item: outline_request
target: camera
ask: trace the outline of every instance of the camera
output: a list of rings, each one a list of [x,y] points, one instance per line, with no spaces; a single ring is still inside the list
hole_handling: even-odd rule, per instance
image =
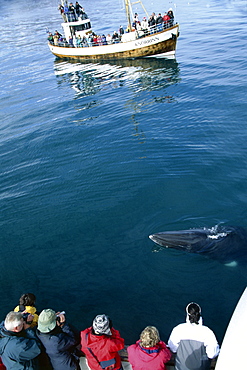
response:
[[[56,314],[56,319],[60,324],[60,316],[65,314],[65,311],[60,312],[57,316]]]
[[[33,320],[29,321],[27,321],[29,316],[30,316],[30,313],[26,312],[22,314],[23,318],[23,319],[27,324],[31,324]]]

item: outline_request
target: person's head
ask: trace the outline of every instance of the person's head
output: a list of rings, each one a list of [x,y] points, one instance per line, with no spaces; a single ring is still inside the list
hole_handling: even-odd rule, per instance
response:
[[[23,328],[24,320],[21,312],[16,312],[12,311],[8,313],[5,319],[4,324],[5,328],[9,331],[16,332],[20,332]]]
[[[186,307],[186,311],[188,318],[191,324],[192,323],[198,324],[201,316],[201,308],[197,303],[193,302],[190,302]]]
[[[148,326],[141,332],[140,339],[140,344],[141,346],[146,348],[153,347],[160,341],[160,337],[158,329],[154,326]]]
[[[34,294],[32,293],[26,293],[22,295],[19,300],[19,304],[25,306],[34,306],[35,304],[36,298]]]
[[[56,327],[57,321],[57,317],[55,311],[54,311],[51,309],[44,309],[40,314],[38,320],[38,330],[42,333],[47,333],[51,331]]]
[[[100,335],[104,335],[102,334],[108,335],[112,335],[111,330],[112,324],[111,320],[107,315],[103,314],[96,316],[93,321],[93,330],[95,334]]]
[[[141,332],[140,339],[140,345],[143,347],[147,348],[155,346],[160,340],[159,332],[158,331],[156,327],[152,326],[148,326]]]

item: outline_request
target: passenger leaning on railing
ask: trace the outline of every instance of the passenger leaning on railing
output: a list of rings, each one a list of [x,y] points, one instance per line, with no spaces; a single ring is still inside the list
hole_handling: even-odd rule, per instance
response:
[[[219,355],[219,346],[216,338],[212,330],[203,325],[201,314],[201,308],[197,303],[191,302],[186,306],[186,322],[178,325],[172,330],[168,343],[170,350],[176,354],[175,365],[176,370],[188,370],[193,369],[202,370],[209,369],[211,360]]]
[[[171,358],[171,353],[164,342],[160,340],[159,332],[156,327],[152,326],[147,326],[142,332],[139,340],[135,344],[131,345],[127,348],[128,354],[128,359],[131,365],[133,370],[148,370],[152,369],[159,370],[167,370],[165,365]]]
[[[164,28],[168,28],[170,24],[170,18],[168,14],[166,12],[163,17],[164,27]]]
[[[115,370],[122,370],[121,359],[118,351],[124,348],[124,339],[120,335],[119,331],[113,328],[112,323],[110,319],[107,315],[103,314],[101,315],[97,315],[93,321],[92,326],[82,331],[81,332],[81,350],[85,353],[89,368],[92,370],[104,369]]]

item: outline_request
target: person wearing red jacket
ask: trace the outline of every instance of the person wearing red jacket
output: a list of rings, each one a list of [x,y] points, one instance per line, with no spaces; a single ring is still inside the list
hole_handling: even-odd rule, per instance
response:
[[[147,326],[142,332],[140,336],[140,340],[137,341],[136,344],[131,345],[127,348],[128,354],[128,360],[132,366],[133,370],[151,370],[149,369],[158,370],[166,370],[165,364],[169,361],[172,355],[170,351],[164,342],[160,340],[159,333],[156,327],[152,326]]]
[[[122,370],[121,358],[118,351],[124,348],[124,339],[120,335],[119,331],[112,327],[112,323],[109,317],[104,314],[100,315],[97,315],[93,321],[93,326],[81,331],[81,349],[84,353],[86,357],[89,366],[91,370]]]

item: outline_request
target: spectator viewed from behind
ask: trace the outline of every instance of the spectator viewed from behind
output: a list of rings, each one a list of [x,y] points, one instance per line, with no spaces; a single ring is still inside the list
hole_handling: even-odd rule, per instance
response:
[[[160,340],[159,332],[156,327],[152,326],[147,326],[142,332],[139,339],[136,343],[132,345],[127,348],[129,361],[132,366],[133,370],[148,370],[152,369],[159,370],[166,370],[165,364],[169,361],[171,357],[171,353],[164,342]]]
[[[2,359],[3,364],[6,366],[7,370],[34,370],[38,369],[37,357],[41,352],[40,348],[40,344],[34,332],[24,320],[21,312],[16,312],[12,311],[7,314],[4,322],[0,323],[0,355]],[[29,321],[33,320],[30,314]]]
[[[189,369],[205,370],[209,369],[211,360],[217,356],[219,352],[219,346],[213,331],[206,326],[202,325],[201,308],[197,303],[192,302],[187,305],[186,310],[187,317],[186,318],[186,323],[180,324],[173,329],[168,341],[168,345],[172,352],[176,353],[175,364],[175,369],[178,370],[191,370]]]
[[[32,293],[25,293],[24,295],[23,293],[19,300],[19,305],[15,307],[14,312],[30,313],[33,317],[32,323],[30,323],[30,326],[31,328],[37,326],[38,318],[38,314],[36,313],[37,311],[35,307],[36,298],[34,294]]]
[[[37,335],[40,340],[45,348],[46,352],[50,359],[50,361],[54,370],[79,370],[79,359],[76,355],[76,347],[79,343],[79,331],[77,336],[75,331],[66,323],[65,314],[56,313],[51,309],[44,309],[39,316],[38,322]]]
[[[113,370],[122,370],[121,358],[118,351],[124,348],[124,339],[120,335],[119,331],[118,331],[112,327],[112,323],[108,316],[103,314],[101,315],[97,315],[93,321],[93,325],[81,332],[81,350],[85,353],[89,368],[92,370],[98,370],[102,369]]]

